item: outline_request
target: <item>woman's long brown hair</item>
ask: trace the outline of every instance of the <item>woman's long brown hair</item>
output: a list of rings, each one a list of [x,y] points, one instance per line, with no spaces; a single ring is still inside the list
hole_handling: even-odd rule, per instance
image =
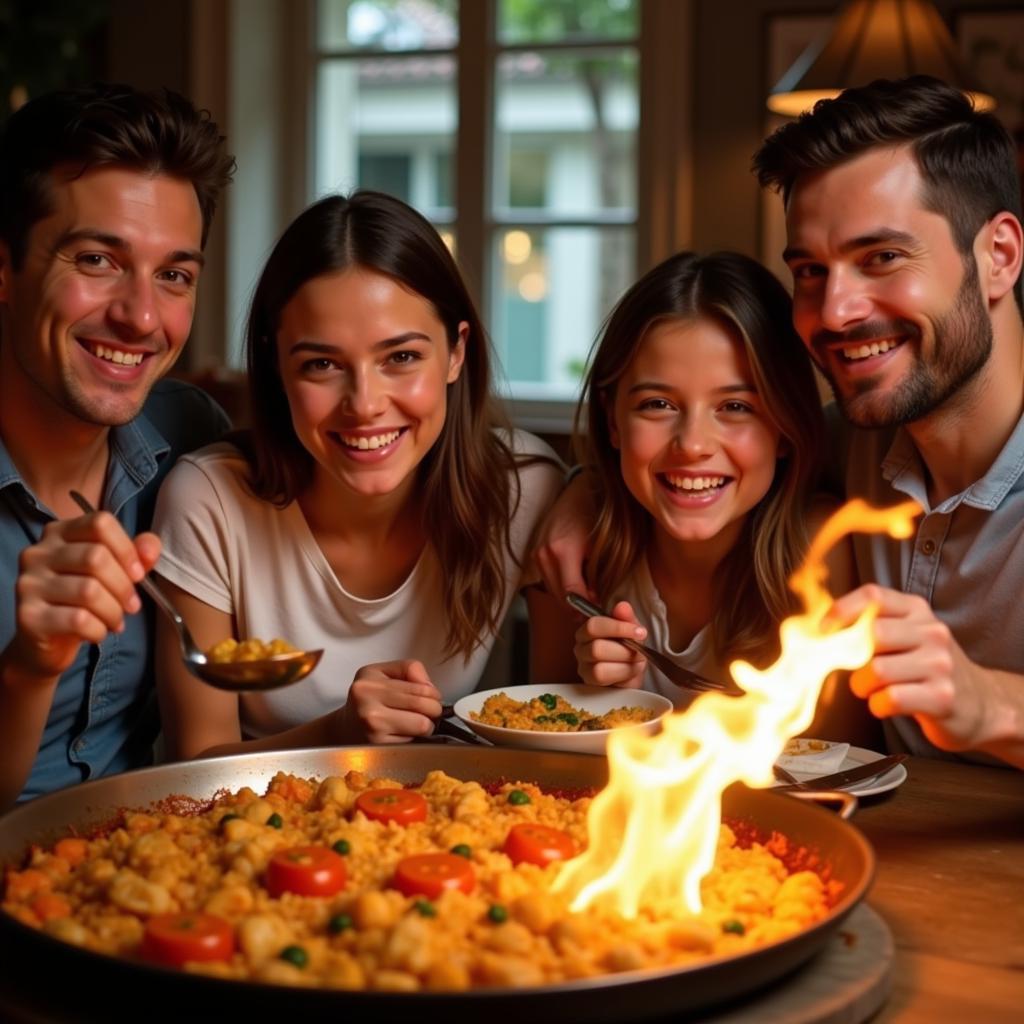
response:
[[[441,599],[449,622],[445,652],[468,659],[473,650],[498,630],[508,582],[504,555],[511,552],[510,524],[519,500],[517,459],[510,446],[511,432],[492,397],[489,342],[456,264],[434,227],[404,202],[381,193],[361,189],[348,197],[330,196],[309,207],[287,229],[270,256],[254,293],[246,339],[253,426],[251,443],[240,445],[250,461],[252,490],[260,497],[283,508],[303,493],[313,480],[314,461],[296,436],[278,367],[276,338],[282,309],[302,285],[314,278],[357,266],[385,275],[430,302],[445,328],[449,348],[456,344],[461,321],[469,325],[463,369],[457,380],[448,385],[447,415],[441,434],[418,468],[425,535],[443,567]]]
[[[704,256],[684,251],[657,265],[628,290],[611,313],[592,354],[576,419],[577,455],[590,468],[598,513],[590,548],[588,581],[607,603],[645,555],[652,536],[652,517],[625,486],[609,427],[608,412],[615,400],[616,388],[652,326],[663,321],[710,318],[722,325],[744,347],[758,393],[786,445],[769,490],[748,516],[742,536],[716,574],[712,631],[717,656],[764,659],[777,649],[777,622],[795,608],[788,582],[809,543],[805,517],[810,492],[821,469],[824,440],[824,419],[810,361],[791,324],[791,302],[784,288],[772,274],[755,261],[738,253],[720,252]]]

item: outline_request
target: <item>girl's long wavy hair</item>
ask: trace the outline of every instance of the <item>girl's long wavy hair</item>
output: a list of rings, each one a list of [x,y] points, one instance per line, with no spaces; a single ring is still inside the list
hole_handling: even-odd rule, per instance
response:
[[[449,347],[456,345],[460,321],[469,325],[463,368],[457,380],[448,385],[446,418],[439,438],[418,467],[424,531],[444,568],[442,601],[449,617],[445,653],[467,658],[486,637],[498,631],[508,581],[503,554],[511,552],[510,523],[519,500],[517,460],[508,442],[512,435],[492,396],[489,342],[454,259],[431,224],[402,201],[382,193],[362,189],[347,197],[332,195],[310,206],[289,226],[272,251],[255,290],[247,327],[246,341],[253,428],[248,444],[240,444],[250,463],[250,484],[256,495],[283,508],[311,486],[316,462],[297,438],[278,366],[277,335],[282,310],[299,288],[312,279],[356,267],[383,274],[429,302],[444,326]]]
[[[606,321],[592,355],[575,421],[578,460],[597,471],[590,474],[599,511],[591,540],[588,576],[602,601],[609,602],[640,559],[644,558],[653,533],[652,517],[626,487],[608,424],[617,386],[653,325],[668,320],[714,319],[742,344],[751,368],[753,382],[785,444],[769,491],[747,517],[742,537],[720,566],[715,583],[712,634],[717,655],[762,660],[777,651],[777,622],[794,609],[795,601],[787,580],[800,561],[809,542],[805,518],[807,502],[823,463],[824,419],[810,361],[791,324],[791,300],[780,282],[756,261],[737,253],[719,252],[704,256],[682,251],[652,269],[625,293]]]

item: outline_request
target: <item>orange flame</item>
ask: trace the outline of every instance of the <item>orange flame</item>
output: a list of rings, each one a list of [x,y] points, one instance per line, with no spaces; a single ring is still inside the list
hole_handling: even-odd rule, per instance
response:
[[[780,626],[781,656],[763,672],[744,661],[733,661],[729,671],[744,693],[738,697],[706,692],[685,710],[666,717],[661,734],[650,736],[631,729],[613,733],[608,744],[609,784],[592,802],[588,819],[589,844],[584,853],[563,865],[552,887],[569,896],[571,909],[578,911],[595,904],[632,918],[644,907],[701,912],[700,882],[713,866],[721,821],[721,793],[736,780],[761,788],[772,783],[772,767],[789,738],[809,728],[824,680],[835,670],[852,670],[865,664],[874,652],[871,626],[877,609],[871,608],[845,629],[821,628],[832,599],[824,585],[827,574],[824,556],[843,536],[854,531],[890,534],[901,539],[912,535],[919,508],[913,501],[885,510],[872,509],[859,499],[840,508],[822,527],[790,584],[802,600],[805,612],[786,619]]]

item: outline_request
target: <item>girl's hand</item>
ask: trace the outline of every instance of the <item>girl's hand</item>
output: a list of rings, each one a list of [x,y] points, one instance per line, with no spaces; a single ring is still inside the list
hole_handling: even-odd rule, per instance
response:
[[[647,636],[647,630],[638,624],[630,604],[622,600],[612,608],[612,617],[589,617],[576,632],[574,650],[581,680],[588,685],[641,688],[647,663],[645,658],[616,641],[624,637],[642,642]]]
[[[347,703],[340,710],[343,742],[355,740],[373,743],[392,743],[407,742],[414,737],[428,735],[433,731],[434,721],[441,715],[441,695],[431,682],[423,663],[413,660],[368,665],[358,670],[349,692]]]

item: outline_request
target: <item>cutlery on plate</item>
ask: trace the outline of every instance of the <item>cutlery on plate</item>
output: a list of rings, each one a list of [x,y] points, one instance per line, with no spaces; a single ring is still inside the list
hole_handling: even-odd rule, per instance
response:
[[[871,779],[881,775],[907,760],[908,754],[893,754],[844,770],[823,776],[815,777],[785,785],[773,787],[775,792],[834,789],[852,783]]]
[[[628,638],[616,638],[617,642],[638,653],[647,659],[672,682],[679,687],[699,692],[712,690],[739,696],[742,691],[733,684],[720,682],[708,679],[680,665],[662,653],[653,648]],[[576,593],[571,592],[566,595],[567,602],[575,609],[587,617],[611,617],[609,613]]]

